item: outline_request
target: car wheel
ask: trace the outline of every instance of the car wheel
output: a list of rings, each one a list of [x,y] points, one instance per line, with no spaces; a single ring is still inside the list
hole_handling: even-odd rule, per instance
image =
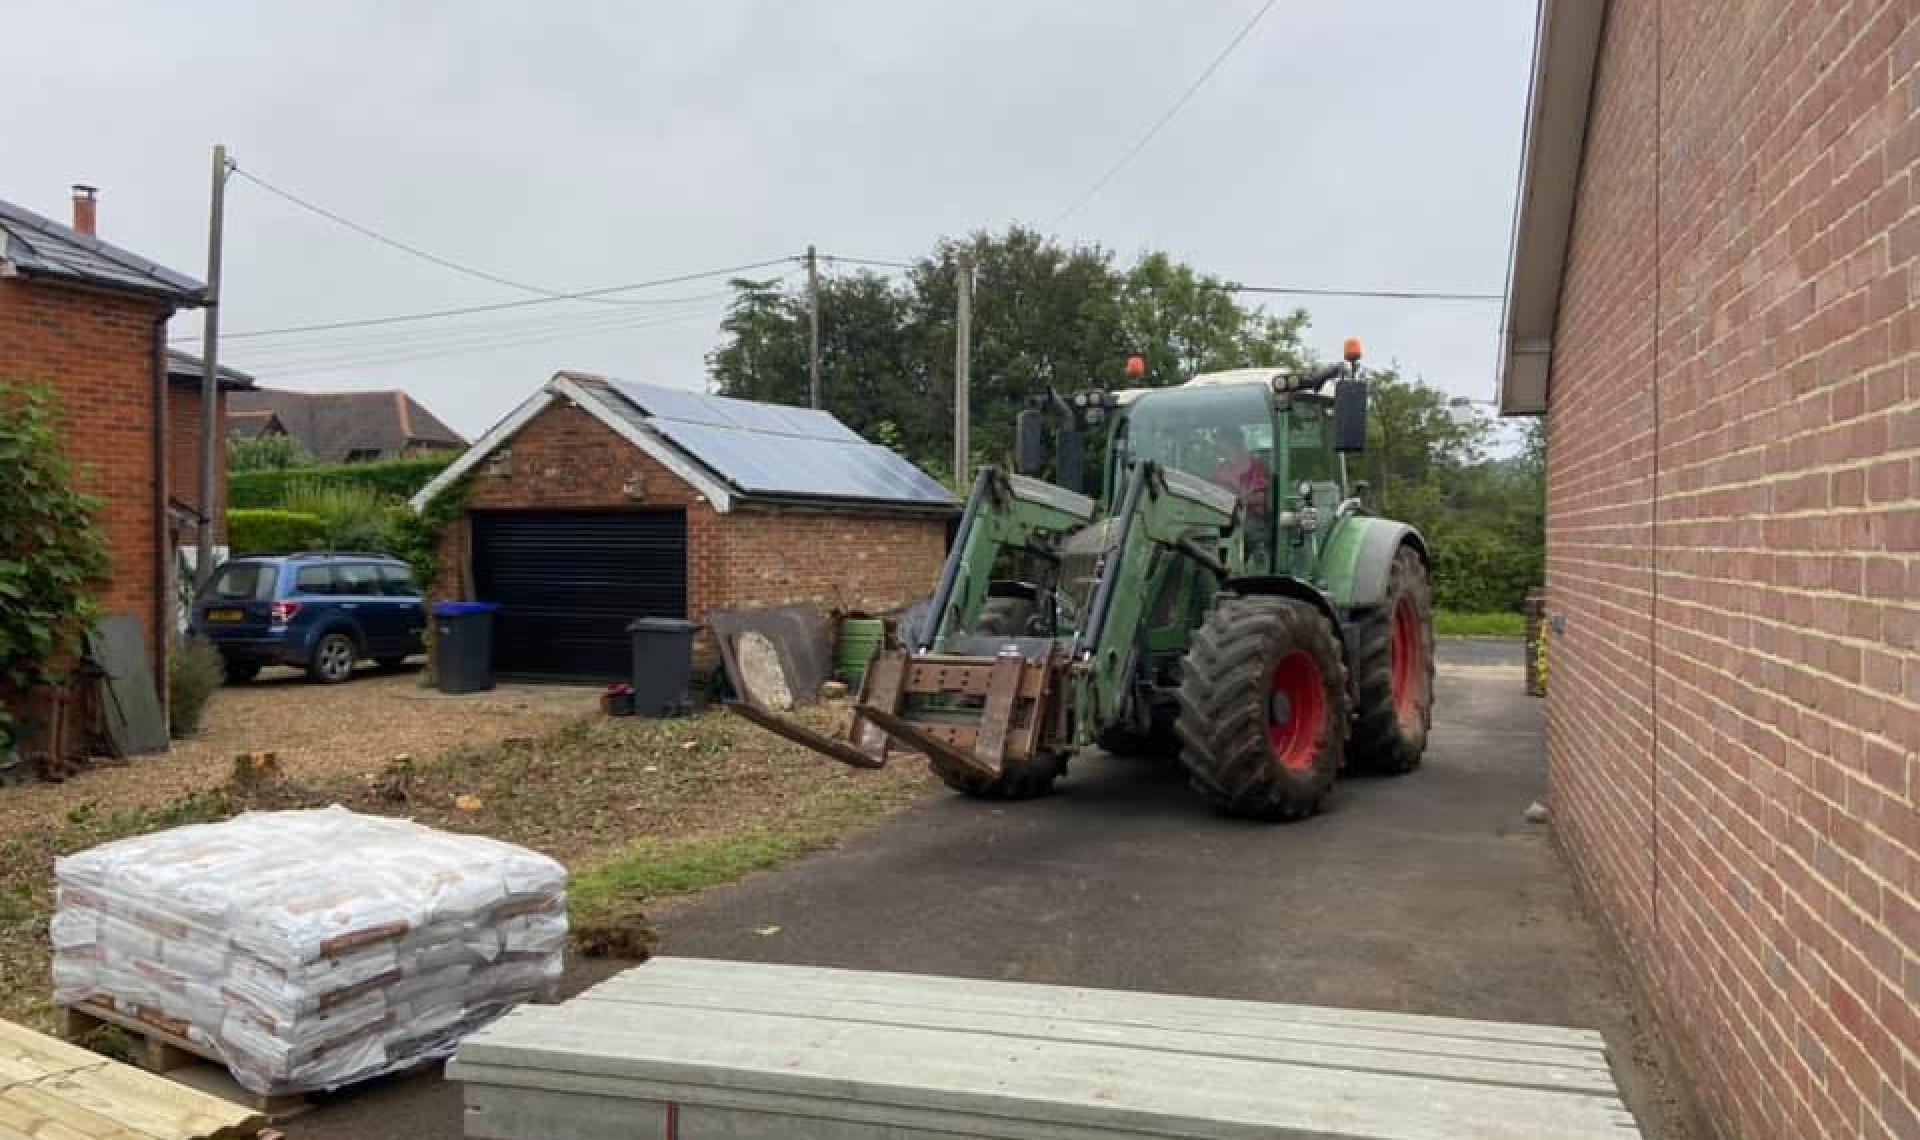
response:
[[[337,632],[324,635],[315,646],[308,672],[313,680],[328,684],[337,684],[349,679],[358,656],[357,648],[349,635]]]

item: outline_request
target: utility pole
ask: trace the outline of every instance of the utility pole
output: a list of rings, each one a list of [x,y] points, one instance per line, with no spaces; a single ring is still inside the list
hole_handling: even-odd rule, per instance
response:
[[[962,488],[968,486],[970,450],[970,350],[972,307],[972,269],[970,252],[963,250],[956,254],[957,289],[956,344],[954,393],[955,428],[953,465],[955,486]]]
[[[820,301],[817,256],[815,247],[811,243],[807,248],[806,258],[808,275],[809,313],[809,357],[810,407],[818,410],[822,405],[820,331]]]
[[[219,430],[218,345],[224,217],[224,191],[230,168],[226,149],[223,143],[213,148],[208,247],[208,263],[204,309],[202,400],[200,434],[199,522],[197,529],[195,576],[197,586],[205,587],[213,572],[214,520],[218,490],[216,475],[220,447],[224,444]]]

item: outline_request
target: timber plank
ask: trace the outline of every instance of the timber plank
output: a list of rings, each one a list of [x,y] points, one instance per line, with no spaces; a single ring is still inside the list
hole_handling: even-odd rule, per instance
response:
[[[1277,1026],[1314,1025],[1601,1050],[1605,1043],[1596,1031],[1560,1027],[1265,1002],[957,978],[916,974],[746,963],[707,959],[662,957],[614,976],[587,992],[619,992],[625,988],[671,984],[733,989],[742,992],[813,993],[836,998],[903,1001],[935,1007],[1069,1015],[1086,1019],[1190,1029],[1196,1018],[1217,1026],[1232,1025],[1236,1032],[1254,1032]]]
[[[1244,1035],[1217,1027],[1171,1029],[1010,1013],[981,1013],[786,995],[743,995],[733,992],[679,990],[648,998],[584,993],[580,1000],[610,1002],[606,1017],[647,1016],[647,1012],[621,1008],[627,1001],[650,1007],[760,1013],[820,1020],[904,1025],[1017,1038],[1026,1037],[1182,1053],[1197,1056],[1241,1057],[1364,1071],[1395,1073],[1609,1095],[1615,1087],[1604,1058],[1577,1050],[1466,1041],[1463,1049],[1450,1049],[1426,1036],[1355,1030],[1329,1031],[1308,1026],[1285,1035]]]
[[[103,1065],[107,1059],[89,1050],[26,1029],[0,1019],[0,1088]]]
[[[14,1024],[0,1020],[0,1136],[20,1135],[45,1140],[234,1140],[255,1136],[266,1121],[258,1112]]]

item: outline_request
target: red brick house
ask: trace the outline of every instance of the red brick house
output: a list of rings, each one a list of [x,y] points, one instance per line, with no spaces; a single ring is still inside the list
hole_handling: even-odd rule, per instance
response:
[[[861,438],[826,413],[562,372],[497,425],[412,500],[417,508],[466,479],[466,511],[444,536],[440,596],[498,602],[494,666],[506,674],[618,679],[629,672],[627,621],[644,615],[702,620],[710,610],[811,602],[830,610],[889,611],[930,595],[945,557],[947,528],[960,505],[949,491],[896,454]],[[700,643],[701,665],[712,664],[711,647]]]
[[[1501,398],[1505,412],[1548,416],[1548,746],[1554,831],[1625,954],[1721,1135],[1742,1140],[1920,1137],[1920,525],[1920,6],[1911,1],[1542,0],[1506,326]]]
[[[198,517],[198,388],[174,376],[166,346],[167,321],[176,311],[203,303],[202,284],[96,237],[96,201],[92,189],[76,186],[72,227],[0,200],[0,377],[16,383],[45,382],[58,394],[65,413],[64,442],[87,490],[105,500],[101,518],[113,565],[98,591],[105,613],[137,616],[161,678],[173,621],[170,578],[180,523]]]
[[[196,545],[199,518],[200,424],[202,409],[203,360],[197,356],[171,347],[167,353],[167,412],[169,496],[174,518],[173,539],[176,549],[192,551]],[[253,391],[256,382],[249,374],[221,364],[217,379],[222,446],[218,447],[213,518],[216,544],[225,545],[226,503],[225,439],[229,436],[230,405],[238,394]]]

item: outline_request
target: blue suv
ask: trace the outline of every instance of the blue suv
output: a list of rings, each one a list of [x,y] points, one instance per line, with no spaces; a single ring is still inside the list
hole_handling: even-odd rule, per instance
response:
[[[359,659],[370,658],[383,667],[393,667],[424,650],[425,613],[420,592],[405,562],[375,554],[302,553],[280,556],[241,557],[224,563],[195,601],[191,623],[194,632],[207,638],[221,651],[228,682],[250,681],[268,663],[304,668],[312,679],[326,684],[346,681]]]

